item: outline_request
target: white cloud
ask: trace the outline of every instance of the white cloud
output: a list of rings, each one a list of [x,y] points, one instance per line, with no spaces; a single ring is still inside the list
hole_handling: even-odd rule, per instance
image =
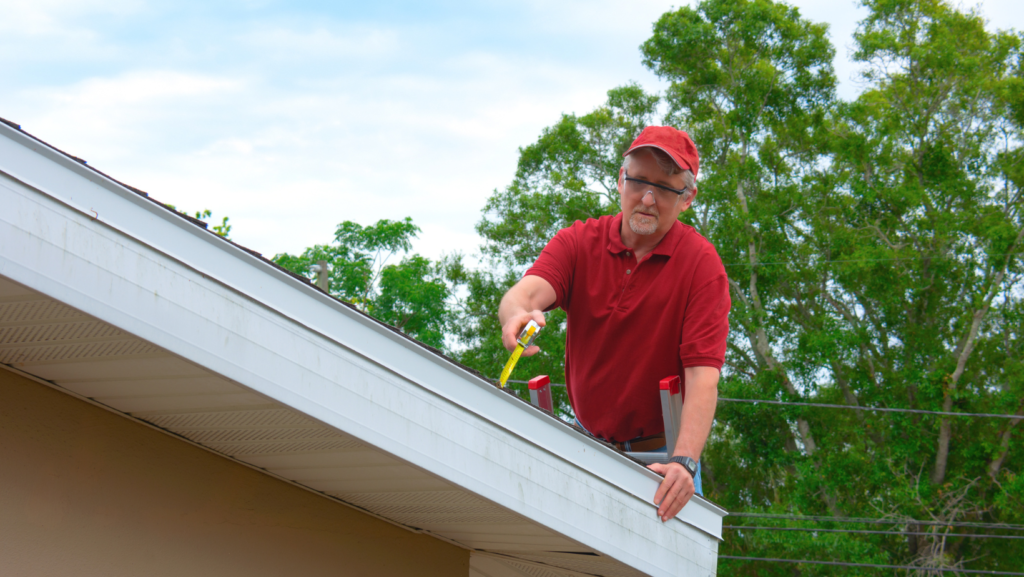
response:
[[[602,100],[605,87],[600,78],[588,78],[571,70],[527,69],[496,57],[467,59],[458,78],[450,81],[412,75],[379,78],[373,86],[353,87],[341,79],[332,89],[313,94],[276,89],[247,91],[219,104],[231,125],[203,145],[156,158],[147,154],[125,163],[114,173],[153,194],[157,199],[191,209],[209,208],[232,217],[237,240],[265,253],[296,252],[309,245],[330,240],[335,225],[343,219],[369,223],[379,219],[411,216],[424,229],[416,249],[434,257],[456,246],[470,253],[479,245],[474,229],[484,202],[492,190],[506,185],[516,167],[517,147],[535,139],[541,128],[557,119],[567,101]],[[163,135],[178,129],[168,125],[157,131]]]
[[[63,35],[73,31],[84,32],[75,22],[87,16],[121,16],[137,12],[144,4],[138,0],[5,0],[3,6],[3,18],[0,18],[0,31],[10,34],[30,36],[44,36]]]
[[[238,36],[240,44],[248,46],[267,54],[268,57],[276,61],[286,61],[297,59],[322,61],[331,59],[356,57],[377,59],[394,53],[399,45],[399,36],[397,31],[373,26],[337,26],[333,29],[328,29],[322,25],[306,27],[302,29],[297,26],[288,27],[266,24],[262,24]]]
[[[230,102],[230,95],[239,92],[244,85],[242,81],[176,71],[141,70],[127,72],[111,77],[90,78],[68,86],[27,89],[16,94],[22,107],[32,111],[29,123],[34,134],[87,160],[91,155],[102,163],[115,163],[121,160],[140,160],[166,152],[166,143],[180,141],[192,127],[181,121],[195,115],[196,111],[216,101]],[[148,155],[140,153],[148,148]]]
[[[95,26],[96,14],[127,19],[152,7],[131,1],[15,0],[16,13],[29,23],[17,50],[41,55],[47,71],[79,53],[106,58],[102,67],[78,67],[0,92],[0,115],[22,123],[28,131],[168,203],[190,210],[210,208],[219,216],[230,215],[238,242],[271,255],[331,240],[336,223],[347,219],[365,223],[411,216],[423,230],[415,249],[432,257],[456,248],[471,253],[480,245],[474,230],[487,195],[511,181],[520,147],[529,144],[564,112],[586,113],[604,101],[607,89],[635,79],[651,90],[664,86],[640,64],[639,45],[649,36],[652,22],[670,7],[669,2],[617,0],[507,3],[500,8],[517,16],[517,22],[438,21],[396,22],[291,15],[206,22],[198,33],[187,23],[149,18],[142,39],[124,39]],[[845,82],[853,69],[845,49],[859,13],[852,2],[798,1],[805,18],[834,21],[833,40],[838,49],[837,74]],[[462,43],[460,33],[469,29],[501,32],[501,43]],[[49,52],[47,36],[64,38],[59,57]]]
[[[527,0],[524,4],[530,8],[536,16],[536,22],[553,31],[579,35],[623,34],[632,35],[639,32],[643,40],[649,35],[654,22],[664,13],[682,6],[694,5],[697,0],[686,0],[679,2],[660,0],[634,0],[627,2],[620,0],[563,0],[559,2],[551,2],[547,0]]]
[[[120,108],[127,106],[150,104],[165,104],[170,101],[179,102],[183,99],[214,94],[237,89],[241,83],[234,80],[176,71],[154,70],[142,70],[128,72],[109,78],[91,78],[71,86],[57,90],[28,91],[29,95],[49,99],[59,105],[70,105],[80,110],[97,111],[106,108]]]

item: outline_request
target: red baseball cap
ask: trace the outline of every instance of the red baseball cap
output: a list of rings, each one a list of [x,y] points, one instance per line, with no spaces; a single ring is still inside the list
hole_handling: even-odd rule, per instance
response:
[[[694,143],[687,133],[670,126],[647,126],[639,135],[623,155],[625,157],[638,148],[647,147],[657,148],[668,154],[681,168],[690,169],[696,178],[699,165],[699,156]]]

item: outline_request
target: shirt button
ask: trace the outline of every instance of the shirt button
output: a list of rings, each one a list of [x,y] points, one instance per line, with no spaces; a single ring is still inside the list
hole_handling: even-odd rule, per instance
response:
[[[631,270],[630,269],[626,269],[628,270],[626,271],[627,275],[631,273]]]

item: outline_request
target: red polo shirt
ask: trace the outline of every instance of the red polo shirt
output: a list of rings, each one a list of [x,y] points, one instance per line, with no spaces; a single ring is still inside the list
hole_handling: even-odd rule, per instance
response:
[[[724,359],[731,301],[725,269],[713,245],[692,228],[677,221],[655,249],[638,263],[633,252],[622,244],[620,233],[622,213],[580,222],[558,232],[526,274],[545,278],[555,290],[556,300],[551,308],[560,307],[567,311],[566,376],[569,398],[578,419],[587,430],[602,438],[619,442],[660,433],[664,430],[660,404],[659,381],[669,375],[683,375],[683,367],[709,366],[721,369]]]

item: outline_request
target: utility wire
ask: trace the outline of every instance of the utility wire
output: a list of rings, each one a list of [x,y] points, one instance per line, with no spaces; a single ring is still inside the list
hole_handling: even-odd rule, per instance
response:
[[[1024,576],[1023,572],[1012,572],[988,570],[976,570],[934,567],[924,567],[904,565],[874,564],[808,560],[735,556],[719,555],[718,559],[791,563],[802,564],[810,564],[887,569],[907,569],[921,571],[953,572],[960,573],[991,575]]]
[[[726,402],[733,402],[759,404],[759,403],[788,406],[802,406],[824,408],[831,408],[877,412],[906,413],[945,416],[1020,419],[1024,419],[1023,415],[1005,414],[977,413],[949,412],[898,408],[886,408],[818,403],[796,402],[756,399],[740,399],[719,397],[717,401]],[[506,382],[525,384],[529,381],[515,380],[509,380]],[[558,383],[550,383],[550,386],[561,387],[566,385]]]
[[[749,526],[733,525],[723,525],[724,529],[745,530],[795,531],[801,532],[832,533],[867,534],[907,536],[908,535],[951,538],[982,538],[1005,539],[1024,539],[1024,535],[965,534],[946,534],[922,532],[885,531],[842,529],[828,529],[801,527],[789,527]]]
[[[835,517],[827,516],[804,516],[758,513],[735,513],[729,512],[728,517],[755,518],[774,519],[800,521],[871,524],[908,525],[963,527],[1024,531],[1024,525],[1017,525],[975,522],[950,522],[915,520],[904,520]]]
[[[747,399],[736,399],[719,397],[718,401],[748,403],[760,403],[790,406],[801,406],[827,408],[833,408],[879,412],[908,413],[946,416],[1020,419],[1024,419],[1024,416],[1010,414],[970,413],[934,411],[898,408],[882,408],[818,403],[792,402],[769,400]]]
[[[972,255],[935,255],[927,257],[899,257],[867,259],[839,259],[818,261],[813,263],[805,262],[788,262],[784,261],[774,262],[757,262],[752,265],[748,262],[727,263],[723,263],[723,266],[746,266],[781,265],[798,264],[800,265],[811,266],[819,264],[840,263],[856,263],[879,262],[908,261],[931,259],[952,259],[960,257],[972,257]],[[1006,253],[986,255],[992,257],[997,257],[1019,255],[1024,254],[1024,252],[1015,252],[1011,253]]]

